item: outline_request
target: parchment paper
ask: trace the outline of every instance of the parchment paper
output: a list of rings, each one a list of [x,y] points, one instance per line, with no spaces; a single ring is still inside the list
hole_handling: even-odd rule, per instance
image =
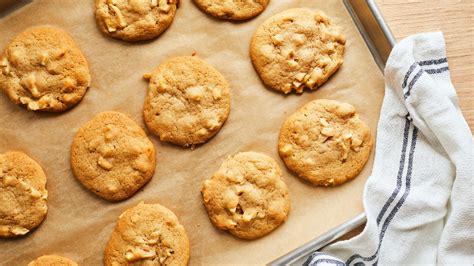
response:
[[[23,265],[41,255],[54,254],[66,256],[83,265],[102,265],[103,251],[120,213],[142,201],[162,204],[176,213],[187,232],[191,243],[191,264],[260,264],[268,262],[305,243],[363,211],[361,197],[364,184],[372,166],[372,158],[358,178],[339,187],[331,188],[318,188],[302,181],[288,171],[277,153],[277,143],[280,126],[287,116],[309,101],[319,98],[337,99],[353,104],[375,133],[383,92],[383,77],[341,1],[312,0],[271,0],[269,7],[258,17],[247,22],[233,23],[214,19],[204,14],[189,0],[182,1],[174,22],[162,36],[149,42],[129,43],[112,39],[102,34],[96,25],[93,13],[93,1],[37,0],[0,18],[0,46],[2,50],[10,39],[28,27],[46,24],[59,26],[71,34],[87,57],[92,75],[92,84],[84,99],[73,110],[60,114],[34,113],[11,103],[4,94],[0,94],[0,151],[17,150],[27,153],[42,166],[47,176],[48,201],[49,211],[42,225],[24,237],[12,240],[0,240],[0,263],[7,265]],[[232,107],[228,121],[214,138],[193,150],[162,143],[154,136],[150,136],[157,150],[156,172],[152,180],[130,199],[117,203],[106,202],[86,189],[72,176],[69,161],[70,144],[79,127],[101,111],[114,110],[126,113],[144,128],[141,112],[148,84],[142,78],[143,74],[152,70],[165,58],[181,55],[190,55],[194,52],[219,70],[231,84]],[[343,66],[324,86],[311,93],[284,95],[265,88],[253,68],[247,52],[250,39],[256,27],[272,15],[291,7],[307,7],[320,8],[342,27],[347,40]],[[292,207],[287,222],[271,234],[256,241],[240,240],[213,227],[201,202],[200,190],[202,181],[210,177],[227,155],[250,150],[264,152],[277,160],[284,172],[284,178],[289,188]]]

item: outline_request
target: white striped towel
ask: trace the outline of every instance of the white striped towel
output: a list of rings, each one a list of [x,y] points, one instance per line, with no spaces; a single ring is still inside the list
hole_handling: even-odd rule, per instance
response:
[[[335,243],[312,255],[304,264],[313,265],[406,265],[412,264],[445,265],[474,265],[474,184],[473,180],[474,146],[471,132],[460,111],[455,90],[451,82],[446,55],[444,38],[441,32],[414,35],[402,40],[392,51],[385,69],[385,95],[379,123],[374,166],[373,171],[365,186],[363,200],[367,221],[366,227],[361,234],[349,240]]]

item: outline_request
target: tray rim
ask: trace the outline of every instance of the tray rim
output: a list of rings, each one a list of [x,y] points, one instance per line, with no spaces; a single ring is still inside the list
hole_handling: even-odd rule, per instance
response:
[[[367,221],[365,213],[363,212],[344,222],[336,227],[295,249],[266,264],[269,265],[289,265],[296,264],[297,261],[308,256],[313,252],[318,250],[329,244],[358,227],[362,225]],[[353,7],[353,2],[362,3],[360,2],[365,2],[368,10],[373,17],[382,35],[385,39],[387,45],[392,48],[396,45],[396,40],[377,5],[374,0],[342,0],[368,47],[376,63],[383,74],[387,57],[389,55],[382,55],[375,43],[371,38],[368,31],[360,20],[357,13]]]

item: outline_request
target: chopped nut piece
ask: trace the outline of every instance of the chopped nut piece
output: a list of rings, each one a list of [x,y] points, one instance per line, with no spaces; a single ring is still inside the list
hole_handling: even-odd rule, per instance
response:
[[[205,124],[206,128],[208,128],[210,130],[214,130],[218,128],[219,127],[219,123],[215,120],[211,119],[213,120],[207,120]]]
[[[66,78],[65,80],[64,78],[63,85],[63,89],[64,87],[65,91],[69,91],[68,92],[75,88],[76,84],[75,86],[75,80],[71,78]]]
[[[188,87],[186,90],[186,96],[190,99],[197,101],[201,100],[201,99],[203,95],[203,91],[206,89],[202,86],[194,86],[192,87]]]
[[[32,110],[34,111],[39,109],[39,107],[38,103],[34,101],[30,101],[27,105],[27,109]]]
[[[291,92],[291,84],[287,84],[283,87],[282,91],[286,94]]]
[[[213,98],[214,100],[218,100],[222,98],[222,90],[216,87],[216,89],[215,87],[212,91]]]
[[[362,145],[362,141],[363,142],[360,138],[356,137],[353,137],[352,139],[351,146],[353,149],[357,148]]]
[[[344,132],[342,136],[344,140],[347,140],[352,138],[352,133],[350,132]]]
[[[40,58],[40,65],[45,66],[46,66],[48,58],[48,54],[46,52],[42,52],[44,53],[41,53]]]
[[[108,170],[112,169],[113,165],[103,157],[101,156],[100,156],[97,163],[98,163],[99,166],[106,170]]]
[[[335,135],[335,130],[332,128],[326,127],[321,130],[321,134],[322,134],[326,136],[330,137]]]
[[[246,210],[243,215],[242,218],[244,222],[248,222],[254,219],[255,218],[257,213],[256,210],[250,209],[251,210]]]
[[[145,73],[143,76],[143,77],[145,80],[149,80],[151,78],[152,74],[150,73]]]
[[[127,24],[119,8],[114,5],[112,5],[110,6],[112,10],[113,10],[117,17],[119,22],[120,27],[124,28],[125,26],[126,28]]]
[[[280,152],[284,154],[288,154],[292,149],[292,146],[289,144],[285,144],[280,150]]]
[[[75,97],[75,94],[73,93],[69,93],[71,94],[65,94],[63,97],[63,101],[67,103],[71,102]]]
[[[326,120],[325,118],[321,118],[320,120],[320,124],[324,127],[328,127],[329,125],[329,124]]]
[[[126,261],[132,262],[148,258],[152,258],[156,256],[156,252],[154,250],[148,251],[143,250],[138,248],[136,248],[132,251],[130,250],[126,252],[125,257],[128,260]]]
[[[234,221],[229,219],[228,221],[227,219],[227,224],[230,226],[234,226],[238,224]]]
[[[292,39],[293,43],[298,46],[304,44],[305,40],[305,35],[301,34],[295,34]]]
[[[296,89],[297,88],[300,87],[302,83],[297,81],[293,81],[292,83]]]
[[[41,198],[41,193],[37,190],[33,188],[31,188],[31,190],[30,194],[32,198],[37,199]]]
[[[20,227],[16,226],[14,227],[10,230],[13,234],[18,236],[20,235],[24,235],[29,232],[29,230],[23,227]]]
[[[167,0],[159,0],[159,9],[165,12],[168,12],[171,8],[168,4]]]
[[[3,178],[3,182],[5,186],[13,186],[17,184],[18,184],[18,180],[15,178],[10,176],[6,176]]]
[[[283,35],[279,34],[276,35],[272,37],[273,44],[278,45],[284,44],[283,43],[284,39]]]
[[[4,56],[0,62],[0,66],[4,66],[2,67],[8,66],[8,59],[5,57]]]
[[[32,74],[30,75],[24,79],[24,83],[26,87],[34,98],[38,98],[42,95],[39,92],[37,87],[36,86],[36,79],[35,75]]]
[[[289,60],[288,59],[288,63],[290,67],[294,68],[299,66],[298,62],[297,62],[293,59]]]
[[[151,5],[152,7],[156,7],[158,4],[158,0],[151,0]]]
[[[305,73],[301,73],[301,72],[297,74],[296,74],[295,78],[299,81],[303,81],[304,77],[305,79],[306,74]]]

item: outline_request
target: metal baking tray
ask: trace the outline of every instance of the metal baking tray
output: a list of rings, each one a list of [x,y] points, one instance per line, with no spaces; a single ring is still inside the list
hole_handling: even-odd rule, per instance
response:
[[[366,43],[377,65],[383,74],[386,62],[392,49],[396,42],[394,37],[384,19],[374,0],[342,0]],[[366,222],[366,217],[363,212],[355,217],[343,223],[337,227],[296,249],[267,264],[270,265],[302,265],[313,252],[318,250],[331,243],[351,231],[362,225]]]

